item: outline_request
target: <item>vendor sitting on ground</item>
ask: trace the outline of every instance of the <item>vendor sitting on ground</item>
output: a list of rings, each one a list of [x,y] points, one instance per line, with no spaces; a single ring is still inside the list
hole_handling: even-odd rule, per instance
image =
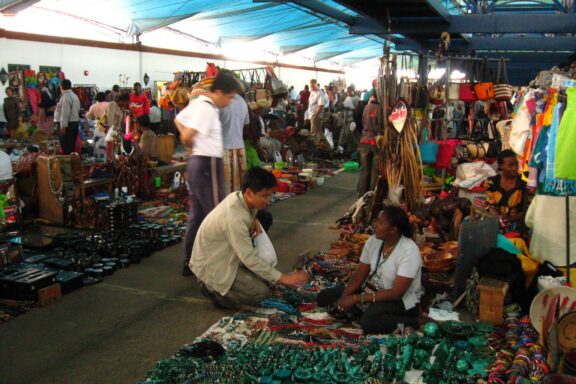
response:
[[[485,181],[484,185],[487,195],[486,208],[494,214],[499,216],[502,232],[518,232],[522,233],[526,232],[526,227],[524,224],[524,219],[528,203],[527,183],[523,181],[519,172],[519,166],[516,154],[511,150],[504,150],[498,154],[497,160],[499,168],[500,174],[490,178]]]
[[[255,218],[257,211],[266,207],[277,183],[273,174],[259,167],[248,170],[241,192],[231,193],[209,213],[202,223],[196,237],[190,262],[190,267],[200,283],[202,293],[209,298],[216,307],[237,308],[242,305],[258,306],[269,294],[269,283],[276,283],[292,287],[304,286],[309,276],[304,272],[281,273],[258,256],[252,240],[260,226]]]
[[[326,289],[319,293],[317,301],[320,306],[332,306],[332,310],[339,316],[359,314],[363,311],[360,318],[360,324],[365,333],[370,334],[392,333],[399,323],[416,328],[418,327],[418,306],[421,290],[421,273],[422,261],[418,246],[411,240],[412,228],[405,212],[398,207],[387,206],[380,213],[375,224],[375,234],[368,239],[362,253],[358,269],[347,285]]]

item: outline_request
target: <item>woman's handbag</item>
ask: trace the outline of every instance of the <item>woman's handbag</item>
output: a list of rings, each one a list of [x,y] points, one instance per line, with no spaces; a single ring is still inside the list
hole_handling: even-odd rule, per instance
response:
[[[513,91],[508,79],[507,70],[505,61],[502,57],[499,61],[496,82],[494,86],[494,95],[495,100],[500,101],[509,101],[512,99]],[[504,73],[504,83],[500,83],[500,76],[502,70]]]
[[[429,92],[429,99],[430,103],[436,105],[440,105],[444,104],[445,100],[445,91],[444,86],[438,85],[432,87]]]
[[[474,74],[473,73],[473,61],[470,61],[468,67],[468,73],[469,79],[468,83],[463,83],[459,85],[459,92],[460,100],[468,104],[476,101],[477,99],[475,92],[474,94],[473,78]]]
[[[274,97],[280,97],[288,94],[288,87],[279,79],[277,77],[272,67],[268,66],[265,68],[266,72],[266,78],[265,82]]]
[[[474,91],[474,86],[471,84],[465,83],[467,84],[460,84],[459,86],[459,90],[460,100],[468,104],[471,103],[475,102],[477,99],[476,95]]]
[[[474,84],[474,92],[478,100],[485,101],[494,99],[494,83],[487,81],[484,81]],[[481,75],[485,80],[487,77],[486,61],[484,61],[481,68]]]
[[[474,85],[474,92],[478,99],[482,101],[486,101],[494,99],[495,94],[494,93],[494,87],[492,82],[482,82]]]
[[[461,84],[455,83],[450,83],[448,89],[448,100],[451,101],[457,101],[461,100],[460,97],[460,90]]]
[[[264,108],[266,109],[271,107],[272,105],[272,97],[271,93],[268,89],[260,88],[256,90],[256,101],[259,107]]]
[[[451,167],[452,159],[455,153],[456,146],[462,142],[461,140],[453,139],[449,139],[444,142],[440,141],[439,143],[436,163],[435,163],[434,167],[438,169],[446,169]]]
[[[420,152],[422,161],[425,164],[435,164],[437,160],[438,150],[439,146],[437,142],[434,141],[430,125],[428,121],[424,120],[421,132],[422,142],[418,144]]]

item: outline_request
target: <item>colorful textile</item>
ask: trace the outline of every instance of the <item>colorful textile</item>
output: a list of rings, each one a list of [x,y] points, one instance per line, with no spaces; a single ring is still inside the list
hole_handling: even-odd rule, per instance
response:
[[[225,191],[226,195],[235,191],[241,190],[243,180],[247,170],[246,157],[244,149],[229,149],[224,151],[224,156],[223,160],[224,164],[224,174],[226,186],[225,187]]]
[[[260,166],[261,161],[260,161],[257,150],[251,142],[250,140],[244,140],[245,148],[246,165],[246,169],[248,170],[254,167]]]
[[[528,92],[524,97],[518,107],[511,125],[510,140],[510,146],[514,152],[515,152],[519,155],[523,155],[527,138],[530,132],[531,123],[534,111],[534,93]]]
[[[576,156],[574,156],[574,145],[576,142],[576,88],[571,88],[566,90],[567,98],[567,107],[562,117],[562,120],[559,126],[557,135],[556,148],[555,177],[559,179],[563,179],[576,180]]]
[[[526,183],[519,177],[514,188],[508,192],[501,187],[501,176],[497,175],[486,180],[483,186],[486,188],[487,198],[486,204],[488,208],[496,208],[501,215],[508,215],[512,211],[522,212],[527,198],[527,194]]]

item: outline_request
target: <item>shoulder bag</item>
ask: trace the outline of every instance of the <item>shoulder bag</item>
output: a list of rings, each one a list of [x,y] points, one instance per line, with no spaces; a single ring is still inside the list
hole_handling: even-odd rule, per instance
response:
[[[468,82],[459,84],[459,94],[460,100],[468,104],[477,101],[476,95],[474,91],[473,81],[474,75],[473,71],[474,65],[473,61],[469,61],[467,77],[468,75],[469,79]]]
[[[487,74],[487,60],[484,60],[481,66],[480,73],[481,71],[481,77],[485,80],[475,84],[474,87],[474,91],[478,100],[485,101],[494,99],[494,84],[489,81],[485,81]]]
[[[494,86],[494,93],[496,101],[510,101],[513,95],[511,84],[510,86],[507,73],[506,62],[502,57],[499,61],[496,82]],[[500,84],[500,79],[501,71],[505,72],[504,73],[504,82]]]
[[[422,120],[421,137],[421,143],[419,143],[419,148],[421,156],[422,162],[425,164],[435,164],[437,159],[439,145],[434,140],[431,129],[430,124],[428,120]]]

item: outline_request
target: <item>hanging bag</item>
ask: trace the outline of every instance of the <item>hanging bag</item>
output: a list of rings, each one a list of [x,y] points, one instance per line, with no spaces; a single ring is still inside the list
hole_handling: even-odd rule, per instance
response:
[[[476,95],[474,92],[474,88],[473,83],[474,79],[474,63],[471,59],[469,62],[467,75],[469,79],[467,83],[463,83],[459,85],[459,92],[460,100],[468,104],[475,102],[477,100]]]
[[[266,85],[261,82],[260,74],[255,71],[254,73],[257,79],[256,89],[255,94],[256,102],[260,108],[266,109],[272,107],[272,95],[270,90],[266,89]]]
[[[400,82],[398,88],[399,93],[398,98],[403,100],[409,105],[411,105],[411,96],[410,82],[408,77],[406,74],[407,68],[406,57],[402,55],[401,64],[402,66],[401,71],[405,74],[400,78]]]
[[[425,120],[422,122],[421,137],[422,139],[420,145],[419,143],[419,148],[423,164],[435,164],[437,159],[438,149],[439,146],[437,142],[435,142],[433,137],[432,132],[429,121]]]
[[[441,141],[439,143],[436,163],[435,163],[434,167],[438,169],[447,169],[451,167],[452,158],[455,153],[456,146],[461,143],[461,140],[453,139],[449,139],[445,142]]]
[[[288,88],[276,75],[272,67],[267,66],[265,67],[266,73],[266,82],[271,92],[274,97],[280,97],[284,96],[288,94]]]
[[[430,103],[434,105],[440,105],[444,104],[445,100],[445,89],[443,85],[434,85],[430,88],[429,95]]]
[[[511,101],[513,93],[511,85],[509,83],[507,72],[506,63],[502,57],[499,61],[496,82],[494,86],[494,93],[496,101]],[[502,84],[500,81],[501,70],[504,72],[504,81]]]
[[[461,100],[460,95],[460,88],[462,84],[454,83],[449,84],[448,100],[453,101],[457,101]]]
[[[478,100],[484,101],[493,100],[495,95],[494,94],[494,85],[491,81],[486,81],[487,75],[487,60],[484,60],[480,67],[480,76],[484,81],[474,84],[474,92]]]

